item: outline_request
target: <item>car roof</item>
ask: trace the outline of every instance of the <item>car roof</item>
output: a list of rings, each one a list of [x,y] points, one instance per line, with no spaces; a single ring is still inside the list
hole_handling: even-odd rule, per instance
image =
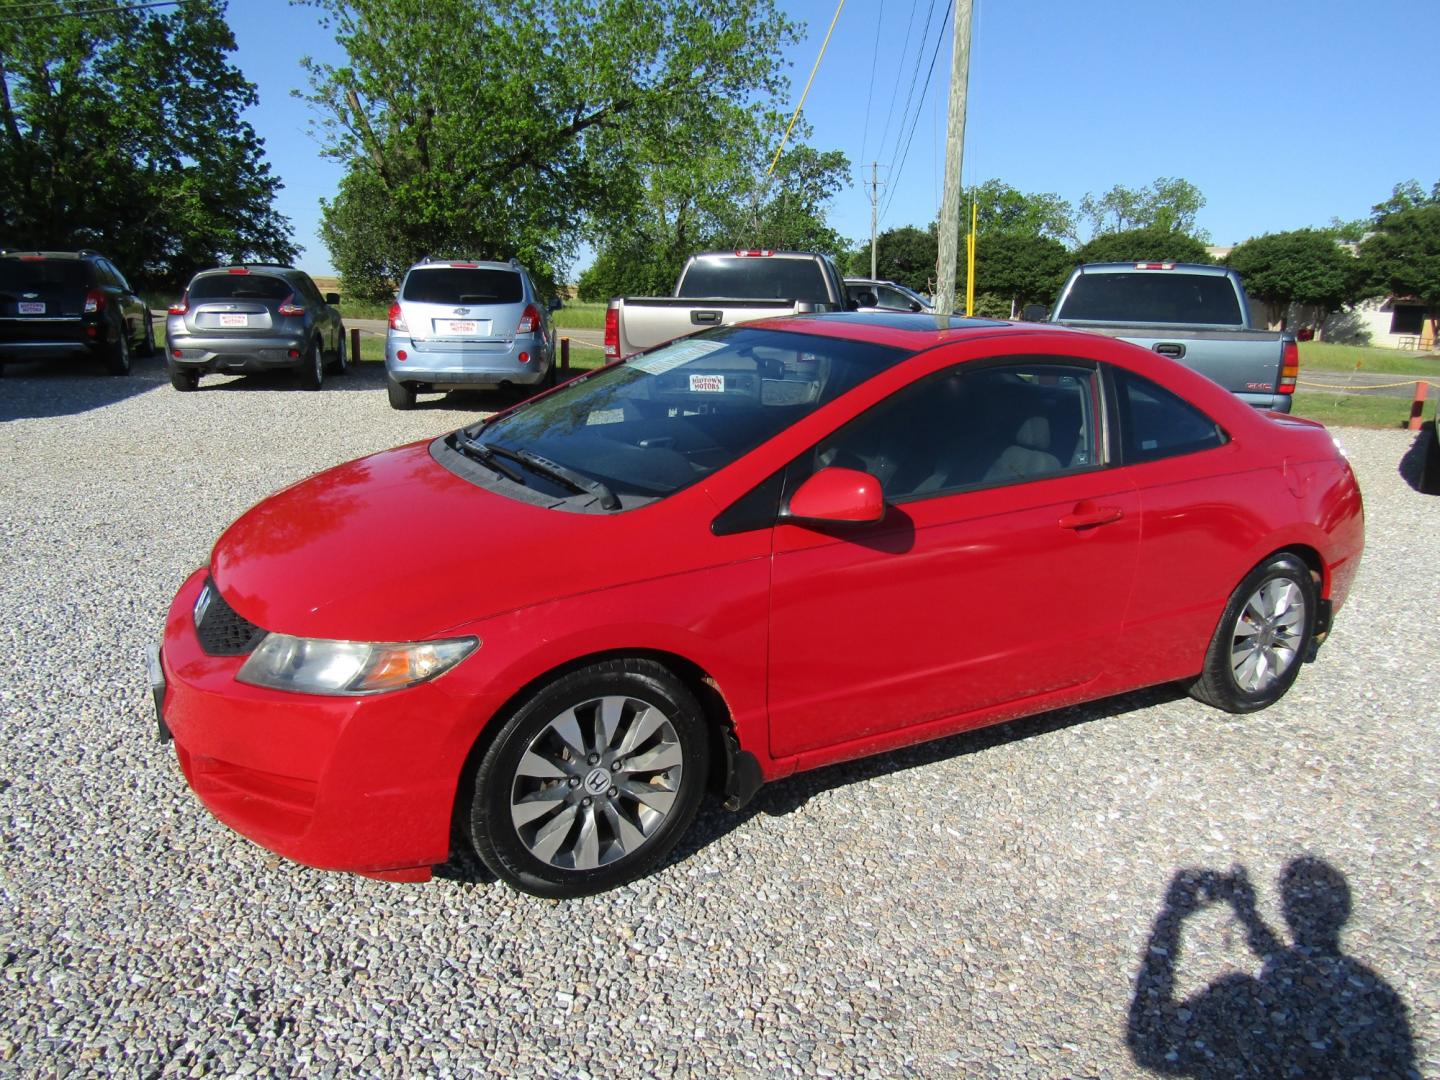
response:
[[[102,254],[96,251],[84,249],[77,251],[52,251],[21,249],[7,249],[0,252],[0,257],[23,259],[45,258],[50,259],[85,260],[96,258],[105,258]]]
[[[297,268],[285,265],[275,264],[232,264],[234,265],[213,267],[197,272],[193,277],[198,278],[206,276],[225,275],[240,271],[248,273],[259,273],[272,274],[277,276],[294,275],[302,273]]]
[[[1223,265],[1179,262],[1164,260],[1144,260],[1140,261],[1091,263],[1083,264],[1078,268],[1081,275],[1124,273],[1132,273],[1138,269],[1162,271],[1176,271],[1184,273],[1219,277],[1231,273],[1231,268]]]
[[[514,272],[520,271],[523,267],[516,261],[509,261],[456,258],[428,258],[414,264],[406,272],[429,268],[471,268],[504,270]]]
[[[743,325],[794,332],[807,333],[899,347],[917,351],[937,345],[967,338],[986,337],[1018,330],[1043,330],[1069,334],[1076,332],[1067,329],[956,315],[947,316],[895,311],[844,312],[787,316],[750,322]]]

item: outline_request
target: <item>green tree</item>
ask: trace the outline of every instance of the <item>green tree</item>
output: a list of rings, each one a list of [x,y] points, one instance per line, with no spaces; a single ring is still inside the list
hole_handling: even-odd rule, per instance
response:
[[[1188,181],[1180,178],[1160,177],[1147,186],[1135,190],[1118,184],[1102,195],[1087,194],[1080,202],[1080,215],[1089,222],[1092,236],[1146,229],[1187,234],[1204,241],[1208,236],[1197,229],[1197,216],[1207,202],[1200,190]]]
[[[894,281],[922,293],[933,291],[938,255],[938,240],[934,229],[924,230],[909,225],[880,232],[876,239],[876,256],[877,274],[880,279]],[[855,276],[869,276],[869,250],[867,245],[864,255],[863,273]]]
[[[309,61],[311,100],[321,114],[325,153],[347,165],[347,175],[335,200],[324,205],[324,235],[350,292],[382,297],[407,264],[427,252],[519,257],[543,278],[558,280],[585,227],[602,236],[644,235],[650,154],[672,141],[692,149],[720,145],[737,122],[742,130],[759,122],[766,101],[782,87],[781,45],[794,40],[796,27],[778,12],[773,0],[615,0],[600,5],[587,0],[306,0],[321,10],[347,55],[342,65]],[[676,191],[674,206],[690,196]]]
[[[1326,230],[1303,229],[1280,233],[1269,234],[1244,242],[1231,251],[1225,262],[1241,274],[1248,293],[1267,303],[1271,323],[1284,319],[1292,302],[1319,308],[1319,322],[1322,326],[1327,314],[1358,298],[1362,279],[1361,266],[1352,253],[1338,244],[1333,234]]]
[[[1371,224],[1380,224],[1384,218],[1396,213],[1425,206],[1440,204],[1440,181],[1435,182],[1428,195],[1417,180],[1412,179],[1394,185],[1390,197],[1372,207]]]
[[[1432,339],[1440,334],[1440,200],[1385,214],[1376,225],[1376,231],[1361,244],[1359,251],[1365,274],[1364,294],[1375,296],[1386,295],[1418,299],[1425,307],[1430,321]]]
[[[1102,233],[1078,248],[1073,255],[1076,263],[1104,262],[1161,261],[1208,263],[1212,261],[1203,243],[1194,237],[1181,232],[1158,228],[1140,228],[1117,232]]]
[[[1008,317],[1021,311],[1027,304],[1038,303],[1049,305],[1055,300],[1068,273],[1075,264],[1075,256],[1054,238],[1020,233],[989,236],[980,231],[976,247],[976,314],[982,306],[978,297],[985,295],[993,298],[986,307],[986,313]],[[960,270],[963,285],[965,267],[962,263]]]
[[[271,205],[280,184],[263,159],[263,144],[240,113],[257,102],[255,88],[225,59],[236,44],[223,16],[224,7],[205,0],[184,0],[170,13],[109,4],[81,16],[57,0],[35,0],[23,18],[0,18],[0,214],[0,235],[9,246],[50,248],[99,247],[142,284],[177,284],[199,267],[230,260],[292,260],[295,255],[288,222]]]
[[[1017,236],[1046,237],[1056,241],[1063,241],[1072,236],[1075,230],[1074,207],[1056,193],[1025,193],[998,179],[990,179],[980,185],[963,190],[961,197],[962,212],[958,231],[962,239],[970,230],[972,204],[976,207],[977,234],[983,236]]]

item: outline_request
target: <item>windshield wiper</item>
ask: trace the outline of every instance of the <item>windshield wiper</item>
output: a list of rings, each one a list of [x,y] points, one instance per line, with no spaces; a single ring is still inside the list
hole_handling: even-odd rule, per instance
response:
[[[621,508],[621,503],[612,490],[601,481],[543,457],[528,450],[513,450],[492,443],[485,446],[492,453],[518,462],[535,472],[550,478],[578,493],[587,493],[596,497],[603,509],[613,511]]]
[[[454,436],[454,446],[458,451],[495,471],[515,483],[525,486],[522,476],[512,468],[495,460],[496,453],[490,446],[472,440],[462,432],[457,431]]]

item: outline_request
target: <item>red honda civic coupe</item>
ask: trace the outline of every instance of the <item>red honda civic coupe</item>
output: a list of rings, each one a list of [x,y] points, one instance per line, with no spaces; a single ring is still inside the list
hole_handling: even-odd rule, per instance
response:
[[[602,369],[457,432],[337,466],[265,499],[231,526],[175,597],[151,671],[163,738],[173,737],[184,776],[207,807],[232,829],[296,861],[393,880],[420,881],[465,844],[499,877],[528,892],[563,898],[607,889],[655,868],[690,823],[707,786],[737,809],[763,784],[792,773],[1148,685],[1180,681],[1202,702],[1241,714],[1276,702],[1315,653],[1354,580],[1363,547],[1362,499],[1349,465],[1321,424],[1253,409],[1184,367],[1137,347],[1081,331],[949,317],[855,313],[792,318],[710,330]]]

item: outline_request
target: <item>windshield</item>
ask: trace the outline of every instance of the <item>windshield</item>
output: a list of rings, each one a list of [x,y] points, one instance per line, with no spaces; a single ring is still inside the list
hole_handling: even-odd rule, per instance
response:
[[[517,303],[524,297],[520,275],[514,271],[479,267],[473,268],[442,266],[433,268],[414,269],[406,276],[401,299],[407,301],[453,305],[463,303],[477,304],[488,303]]]
[[[90,282],[90,265],[78,260],[42,259],[0,259],[0,289],[11,291],[55,287],[86,288]]]
[[[625,509],[667,496],[715,472],[860,383],[909,355],[901,350],[867,343],[741,326],[715,329],[669,344],[602,371],[468,432],[480,448],[492,447],[497,455],[536,456],[605,486]],[[505,456],[512,472],[523,472],[526,486],[550,493],[588,497],[556,479]]]
[[[781,299],[814,304],[830,304],[830,300],[819,261],[814,258],[794,258],[778,256],[705,256],[694,259],[685,272],[676,293],[678,297],[696,298]]]
[[[1135,323],[1159,323],[1243,326],[1236,289],[1227,277],[1157,270],[1114,273],[1083,273],[1075,278],[1063,303],[1059,318],[1065,320]]]
[[[188,291],[191,302],[225,299],[258,299],[277,300],[284,299],[294,292],[293,286],[283,279],[263,274],[240,273],[202,276],[193,280]]]

